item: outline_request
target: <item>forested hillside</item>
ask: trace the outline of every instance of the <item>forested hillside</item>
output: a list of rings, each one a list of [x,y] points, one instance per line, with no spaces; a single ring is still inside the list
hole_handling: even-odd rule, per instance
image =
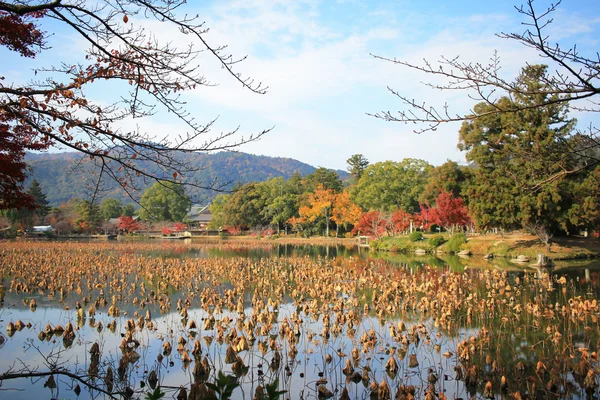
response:
[[[195,181],[207,186],[214,180],[225,189],[230,189],[238,183],[259,182],[274,177],[290,178],[296,171],[303,176],[315,171],[315,167],[290,158],[260,156],[239,152],[221,152],[213,154],[200,154],[182,155],[187,163],[195,168],[195,172],[185,177],[186,181]],[[27,187],[34,178],[43,187],[50,205],[57,205],[74,197],[89,197],[95,189],[97,169],[86,159],[82,159],[78,153],[31,154],[27,154],[27,161],[32,170],[27,182]],[[101,197],[117,198],[126,203],[131,201],[116,181],[104,178],[101,184]],[[215,196],[217,192],[187,186],[186,190],[195,202],[207,202]],[[144,182],[141,178],[134,183],[141,189],[141,193],[154,182]],[[343,178],[349,175],[343,171],[335,171]],[[161,176],[160,169],[150,173]],[[148,163],[144,168],[153,168]]]

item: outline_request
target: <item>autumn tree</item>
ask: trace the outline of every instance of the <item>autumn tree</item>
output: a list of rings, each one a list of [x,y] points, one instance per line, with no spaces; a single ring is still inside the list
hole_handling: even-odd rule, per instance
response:
[[[464,167],[453,161],[449,160],[447,162],[430,170],[427,181],[422,192],[419,197],[419,203],[434,205],[437,197],[443,191],[451,192],[453,196],[457,197],[466,195],[466,188],[472,175],[471,167]]]
[[[60,1],[0,1],[0,45],[22,56],[23,61],[34,58],[41,53],[51,52],[53,31],[46,31],[41,28],[58,30],[89,46],[76,63],[59,63],[44,67],[36,67],[29,82],[11,82],[4,79],[0,85],[0,209],[32,206],[33,200],[22,188],[27,172],[24,156],[26,151],[43,150],[55,145],[79,152],[98,167],[94,188],[99,190],[105,177],[117,180],[129,195],[136,188],[133,177],[140,176],[144,183],[161,180],[174,182],[196,168],[177,154],[230,149],[260,137],[266,130],[250,136],[236,137],[237,130],[214,135],[210,134],[214,119],[201,123],[186,108],[181,94],[214,84],[201,73],[198,56],[203,52],[209,55],[245,89],[261,94],[266,92],[262,85],[240,75],[234,68],[241,60],[226,53],[225,46],[211,44],[204,36],[208,30],[201,18],[180,12],[185,0],[164,1],[112,0],[93,2],[82,0]],[[166,133],[122,129],[121,123],[127,119],[148,117],[164,110],[180,120],[187,131],[177,136]],[[91,89],[108,86],[117,100],[113,103],[96,101],[89,96]],[[175,40],[165,41],[157,34],[171,29],[179,35]],[[185,184],[214,189],[218,182],[185,182]],[[144,164],[155,164],[162,173],[158,176],[149,173]],[[155,31],[146,27],[148,21],[158,27]],[[30,70],[26,65],[21,71]]]
[[[51,209],[47,217],[47,222],[53,226],[55,234],[69,234],[73,232],[75,228],[75,220],[79,218],[79,215],[77,210],[80,200],[81,199],[72,198],[68,202],[60,204],[59,206],[51,208]]]
[[[539,111],[543,113],[545,109],[561,105],[580,112],[600,112],[600,82],[598,75],[600,60],[596,51],[583,55],[577,45],[569,47],[551,41],[553,17],[562,1],[553,2],[545,9],[536,8],[533,0],[526,0],[525,4],[514,8],[524,19],[522,23],[526,30],[521,33],[501,33],[496,36],[516,42],[537,52],[549,65],[553,73],[544,74],[544,85],[525,86],[518,80],[510,80],[503,76],[499,57],[495,52],[489,62],[464,62],[460,56],[442,57],[438,64],[425,59],[422,65],[399,59],[374,55],[378,59],[421,72],[431,79],[423,83],[430,88],[454,93],[458,90],[464,90],[466,95],[478,102],[479,107],[468,112],[454,112],[450,103],[439,107],[414,98],[412,93],[407,95],[388,87],[403,107],[397,112],[384,111],[372,115],[386,121],[417,124],[416,133],[436,130],[440,125],[455,122],[475,123],[479,118],[501,118],[505,115]],[[600,127],[592,126],[578,134],[576,138],[560,151],[566,151],[582,161],[561,171],[554,171],[557,177],[567,174],[577,174],[582,168],[592,169],[600,164]],[[528,96],[529,102],[512,102],[500,101],[501,97],[514,98]],[[541,184],[552,184],[550,179]]]
[[[336,238],[339,233],[339,228],[340,226],[347,230],[351,226],[357,224],[362,214],[362,209],[351,201],[349,193],[345,190],[335,196],[335,200],[334,200],[331,219],[336,223]]]
[[[402,209],[398,209],[392,214],[391,219],[391,223],[390,225],[392,229],[392,234],[396,234],[407,231],[410,228],[411,222],[413,219],[413,215],[407,212]]]
[[[352,232],[357,235],[370,236],[374,237],[378,239],[383,236],[387,229],[388,222],[382,212],[375,210],[374,210],[363,213],[355,226]]]
[[[146,221],[182,221],[185,217],[191,207],[191,200],[185,193],[184,187],[180,184],[166,181],[159,181],[145,191],[141,199],[140,203],[142,207],[140,211],[140,217]]]
[[[447,231],[453,233],[456,227],[463,226],[469,223],[470,217],[461,197],[454,197],[451,192],[442,191],[436,199],[434,207],[430,209],[430,216],[429,221],[434,224],[441,226]]]
[[[309,193],[307,200],[307,204],[299,208],[300,217],[313,223],[318,220],[322,220],[324,222],[326,231],[325,235],[329,238],[329,227],[332,209],[336,198],[336,196],[333,190],[319,185],[313,193]]]
[[[141,223],[130,216],[126,216],[122,215],[124,216],[119,217],[119,221],[118,228],[119,229],[127,233],[130,233],[141,230],[143,226]]]

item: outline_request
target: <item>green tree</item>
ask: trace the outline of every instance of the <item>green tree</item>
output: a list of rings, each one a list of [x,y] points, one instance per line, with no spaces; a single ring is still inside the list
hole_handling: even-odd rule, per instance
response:
[[[0,215],[6,218],[10,221],[12,225],[19,223],[25,228],[30,228],[35,225],[44,223],[46,216],[49,214],[50,210],[49,204],[40,184],[34,179],[26,193],[33,200],[30,204],[31,208],[23,207],[19,209],[14,208],[10,209],[0,210]]]
[[[432,166],[425,161],[407,158],[399,162],[387,161],[368,165],[361,178],[351,190],[351,196],[353,201],[365,210],[393,211],[402,209],[411,214],[419,210],[419,196],[423,191]]]
[[[569,179],[569,186],[567,193],[572,204],[567,213],[568,223],[561,227],[568,232],[580,229],[597,229],[600,225],[600,167],[596,167],[594,170],[577,180]]]
[[[265,206],[265,199],[261,192],[261,186],[257,183],[247,183],[241,187],[231,195],[223,209],[223,223],[228,226],[244,227],[253,227],[269,225],[269,220],[265,218],[262,212]]]
[[[466,193],[466,186],[472,174],[470,167],[464,167],[453,161],[449,160],[441,165],[431,169],[428,179],[423,191],[419,197],[419,202],[423,204],[434,206],[436,198],[443,192],[449,192],[455,197],[463,197]]]
[[[141,199],[140,203],[142,207],[140,211],[140,216],[143,220],[164,221],[182,221],[191,207],[191,199],[186,195],[182,185],[173,182],[159,181],[145,191]]]
[[[313,173],[306,176],[304,180],[304,185],[307,192],[314,192],[320,185],[325,189],[329,189],[336,193],[342,192],[343,187],[342,182],[340,179],[338,174],[334,171],[323,167],[318,167]]]
[[[214,198],[209,207],[212,217],[208,225],[208,229],[219,229],[223,227],[225,218],[224,213],[224,208],[231,196],[232,195],[226,194],[219,194]]]
[[[135,214],[135,207],[133,204],[129,203],[130,204],[126,204],[123,208],[123,213],[121,213],[125,216],[133,217]]]
[[[49,203],[47,200],[46,196],[37,180],[34,179],[27,193],[34,199],[35,208],[32,213],[39,218],[39,222],[43,222],[44,219],[48,214],[50,210]]]
[[[475,118],[492,114],[510,114],[522,111],[529,112],[538,108],[542,114],[546,108],[561,104],[583,113],[600,113],[600,82],[598,74],[600,63],[597,51],[583,52],[576,44],[566,47],[551,37],[561,30],[552,28],[560,1],[543,3],[527,0],[514,9],[525,19],[520,25],[525,27],[517,32],[501,33],[497,36],[526,47],[551,63],[551,71],[544,76],[544,85],[530,85],[524,93],[522,82],[512,82],[504,77],[500,58],[495,53],[488,62],[466,62],[462,56],[438,57],[442,60],[436,63],[425,59],[421,64],[396,58],[374,57],[425,74],[423,84],[440,92],[452,93],[454,97],[458,91],[465,90],[465,96],[489,105],[500,94],[512,99],[528,95],[529,101],[513,101],[508,108],[497,102],[483,114],[457,113],[446,105],[441,108],[414,98],[413,93],[406,95],[394,89],[389,89],[404,107],[397,112],[383,111],[373,116],[388,121],[414,124],[416,133],[435,130],[442,124],[460,121],[470,123]],[[578,175],[582,169],[593,169],[600,164],[600,159],[597,152],[600,148],[600,127],[594,124],[578,133],[579,145],[559,150],[568,152],[585,161],[572,169],[560,170],[548,180],[539,182],[543,185],[569,174]],[[522,61],[527,64],[532,64],[526,60]],[[581,151],[585,149],[596,151]]]
[[[75,208],[78,215],[78,219],[75,219],[75,224],[77,228],[81,231],[89,233],[96,231],[100,224],[102,217],[98,205],[88,200],[81,200],[76,203]]]
[[[360,179],[364,171],[367,167],[369,165],[369,161],[361,154],[355,154],[346,160],[348,165],[347,170],[356,180]]]
[[[270,179],[262,183],[265,206],[262,213],[273,227],[276,227],[278,234],[283,227],[287,234],[288,220],[292,217],[298,214],[298,208],[297,204],[299,193],[299,188],[298,183],[293,177],[286,181],[279,177]]]
[[[494,227],[505,228],[522,227],[537,235],[546,245],[558,227],[566,224],[568,212],[573,203],[567,195],[568,183],[566,175],[561,176],[560,171],[572,170],[577,162],[569,151],[574,120],[568,118],[566,103],[558,101],[558,95],[547,95],[546,66],[532,65],[523,69],[515,84],[519,91],[512,100],[504,96],[496,104],[480,103],[473,108],[478,117],[470,122],[464,122],[459,135],[459,149],[467,151],[467,160],[477,163],[473,183],[469,189],[469,206],[471,214],[478,226],[483,229]],[[495,107],[514,108],[516,112],[500,114],[492,112]]]
[[[124,210],[121,201],[117,199],[111,198],[104,199],[100,206],[100,212],[104,221],[108,220],[112,218],[117,218],[123,215]]]

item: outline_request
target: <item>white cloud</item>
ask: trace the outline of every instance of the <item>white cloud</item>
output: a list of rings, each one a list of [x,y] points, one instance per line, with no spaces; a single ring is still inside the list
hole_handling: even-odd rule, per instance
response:
[[[463,161],[463,156],[456,148],[459,124],[441,126],[437,132],[414,135],[412,125],[384,122],[364,114],[402,109],[402,104],[385,89],[389,86],[410,98],[439,107],[449,104],[452,113],[467,114],[475,103],[465,92],[442,92],[425,87],[421,81],[444,83],[443,79],[373,58],[369,52],[422,65],[425,58],[435,64],[443,56],[450,58],[460,56],[461,61],[486,63],[496,49],[501,59],[501,74],[511,81],[527,62],[540,62],[535,52],[513,41],[500,39],[494,33],[519,29],[520,17],[507,5],[491,13],[474,11],[467,15],[450,18],[431,10],[426,14],[416,9],[413,2],[374,7],[368,2],[344,2],[336,16],[324,15],[324,7],[333,4],[315,0],[234,0],[217,2],[211,7],[202,4],[201,17],[211,30],[204,37],[214,46],[228,44],[227,51],[238,56],[249,55],[248,59],[236,66],[235,70],[265,83],[270,89],[266,95],[257,95],[245,89],[223,70],[216,59],[205,52],[199,60],[202,72],[209,80],[220,84],[215,87],[203,87],[185,95],[191,111],[208,120],[221,115],[214,132],[233,130],[241,123],[243,132],[255,132],[275,126],[275,130],[258,142],[244,147],[239,150],[275,156],[292,157],[311,164],[343,169],[347,158],[354,153],[363,153],[370,161],[399,160],[406,157],[421,158],[439,165],[447,159]],[[597,31],[599,19],[586,19],[568,14],[569,18],[554,26],[562,36],[577,39],[579,35]],[[182,36],[177,30],[156,21],[142,21],[133,15],[129,20],[159,34],[160,40],[183,46],[193,38]],[[160,132],[183,132],[186,128],[161,115],[140,122],[142,127]],[[343,13],[346,9],[361,13],[365,17],[356,21]]]

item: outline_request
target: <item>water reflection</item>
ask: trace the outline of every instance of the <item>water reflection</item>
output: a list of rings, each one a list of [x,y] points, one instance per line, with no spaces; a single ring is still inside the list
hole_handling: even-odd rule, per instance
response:
[[[252,398],[258,385],[273,382],[276,376],[291,398],[318,398],[318,386],[326,387],[337,399],[346,388],[351,398],[369,398],[374,391],[371,386],[386,383],[396,394],[402,385],[414,385],[416,398],[425,398],[434,376],[436,397],[456,398],[484,394],[489,381],[497,398],[503,394],[501,376],[507,380],[505,396],[519,389],[533,397],[552,393],[565,397],[584,397],[585,378],[598,367],[598,281],[598,266],[582,264],[583,269],[558,265],[556,270],[527,272],[516,268],[503,273],[497,263],[453,257],[409,257],[393,254],[376,254],[353,247],[264,244],[250,246],[185,243],[50,250],[50,255],[69,261],[72,254],[85,254],[80,260],[91,270],[99,264],[112,266],[112,271],[130,271],[139,264],[139,275],[127,275],[116,280],[111,271],[99,268],[90,276],[82,272],[69,292],[38,293],[29,289],[17,292],[9,275],[4,278],[4,303],[0,316],[3,333],[9,322],[21,321],[25,327],[4,337],[0,373],[33,365],[44,371],[54,364],[80,373],[96,385],[105,387],[109,366],[116,374],[124,364],[123,379],[114,380],[117,390],[134,389],[138,397],[146,392],[150,374],[154,369],[169,397],[175,397],[180,386],[190,387],[195,379],[194,368],[206,359],[213,375],[220,370],[237,375],[241,386],[235,398]],[[76,398],[73,379],[57,376],[55,388],[44,378],[3,381],[2,398],[22,398],[24,389],[30,397]],[[40,337],[49,322],[52,327],[73,323],[76,327],[76,341],[66,341],[59,333]],[[246,369],[227,362],[228,350],[243,334],[252,345],[236,354]],[[191,355],[196,339],[202,345],[201,357],[188,364],[184,360]],[[96,342],[100,344],[101,361],[95,367],[89,350]],[[21,252],[21,256],[34,263],[36,248]],[[238,277],[262,274],[257,280],[237,281]],[[83,398],[104,396],[94,391],[82,393]],[[164,281],[163,277],[182,273],[184,278]],[[391,358],[398,365],[396,370],[385,369]],[[11,249],[4,246],[1,260],[6,260]],[[38,308],[29,310],[31,298],[37,299]],[[52,265],[52,272],[62,273],[62,265]],[[228,266],[220,272],[211,272],[222,263]],[[118,305],[119,313],[110,312],[111,303]],[[215,295],[202,297],[208,287]],[[85,311],[83,319],[77,310],[79,304]],[[92,318],[88,311],[93,304],[96,309]],[[355,383],[351,371],[360,374]],[[354,371],[345,370],[347,362]],[[167,353],[165,343],[173,348]]]

